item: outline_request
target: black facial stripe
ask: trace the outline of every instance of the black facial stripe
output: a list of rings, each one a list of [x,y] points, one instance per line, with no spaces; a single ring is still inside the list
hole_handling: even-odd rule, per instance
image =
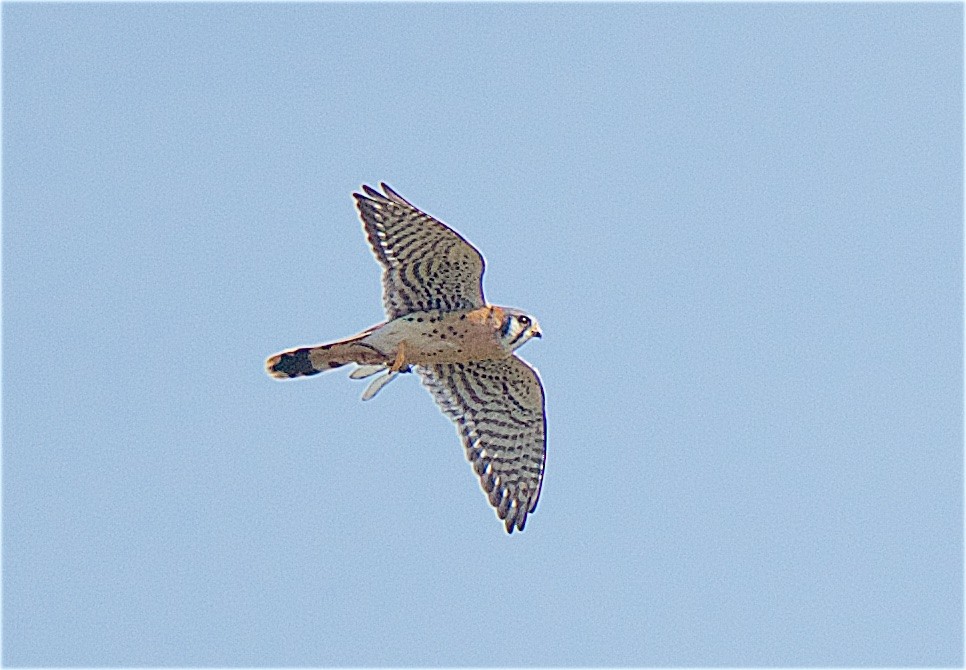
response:
[[[525,328],[513,338],[510,343],[512,345],[514,344],[528,332],[529,328]]]
[[[509,331],[512,321],[512,317],[508,316],[504,321],[502,325],[501,332],[501,337],[505,337],[508,335]]]

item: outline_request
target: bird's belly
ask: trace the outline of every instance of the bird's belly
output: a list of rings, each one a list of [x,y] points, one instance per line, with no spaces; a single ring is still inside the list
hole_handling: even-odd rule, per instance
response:
[[[417,341],[413,346],[406,340],[404,352],[406,362],[416,365],[426,365],[448,363],[458,363],[479,360],[499,358],[504,358],[508,355],[499,347],[482,343],[455,342],[436,340]]]
[[[500,359],[509,355],[500,344],[496,332],[489,324],[469,319],[461,319],[458,313],[424,313],[398,318],[383,325],[366,338],[366,342],[386,354],[390,362],[395,361],[401,346],[406,364],[425,365],[466,362],[471,360]]]

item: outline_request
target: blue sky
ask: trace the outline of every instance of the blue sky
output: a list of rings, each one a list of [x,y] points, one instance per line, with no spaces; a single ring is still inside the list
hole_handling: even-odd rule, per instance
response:
[[[957,4],[741,5],[7,4],[3,9],[3,663],[30,666],[613,665],[960,665],[963,660],[963,317],[962,6]],[[460,231],[487,256],[485,291],[491,302],[525,308],[540,319],[545,336],[520,350],[542,373],[547,392],[549,455],[541,503],[523,533],[507,537],[481,493],[452,427],[414,377],[399,380],[368,404],[342,371],[287,384],[268,379],[262,361],[281,348],[347,336],[382,320],[379,272],[363,238],[350,193],[380,179]]]

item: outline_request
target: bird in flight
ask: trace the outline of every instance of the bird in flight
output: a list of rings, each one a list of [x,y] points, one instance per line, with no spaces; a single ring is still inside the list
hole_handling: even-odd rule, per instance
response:
[[[354,195],[367,238],[382,269],[383,300],[388,320],[347,339],[325,344],[289,349],[268,358],[265,365],[270,376],[282,379],[313,375],[349,364],[357,365],[349,377],[357,379],[378,375],[363,394],[363,401],[373,397],[398,375],[415,369],[443,412],[455,423],[466,452],[483,489],[508,533],[524,529],[528,514],[534,511],[540,494],[546,453],[545,394],[537,371],[514,353],[524,342],[543,335],[535,318],[519,310],[486,304],[481,286],[485,263],[479,251],[454,230],[420,210],[382,182],[382,192],[365,185]]]

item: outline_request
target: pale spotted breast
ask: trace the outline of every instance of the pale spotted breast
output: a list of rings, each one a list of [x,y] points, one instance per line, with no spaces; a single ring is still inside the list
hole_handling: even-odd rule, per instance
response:
[[[475,310],[460,310],[451,312],[439,310],[412,312],[397,318],[374,330],[363,342],[385,352],[397,352],[401,344],[405,346],[404,357],[406,363],[417,365],[459,362],[474,360],[507,357],[511,352],[500,343],[499,335],[501,308],[485,307]]]

